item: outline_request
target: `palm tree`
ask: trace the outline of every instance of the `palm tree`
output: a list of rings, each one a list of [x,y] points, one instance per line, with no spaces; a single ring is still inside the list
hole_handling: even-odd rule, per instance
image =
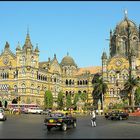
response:
[[[107,84],[103,82],[103,78],[100,76],[96,76],[94,80],[93,81],[93,89],[94,87],[93,94],[93,98],[97,99],[101,99],[102,105],[102,110],[103,108],[103,101],[104,101],[103,97],[106,92],[106,91],[108,88]]]
[[[124,88],[126,95],[127,98],[128,96],[129,100],[129,104],[130,106],[134,105],[133,99],[135,98],[133,98],[134,94],[136,88],[139,87],[139,81],[140,81],[138,77],[137,78],[129,77],[128,81],[124,84]]]

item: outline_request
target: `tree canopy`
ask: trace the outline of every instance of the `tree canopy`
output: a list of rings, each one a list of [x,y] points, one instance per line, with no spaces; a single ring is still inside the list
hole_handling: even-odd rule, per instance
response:
[[[50,92],[49,90],[45,92],[45,108],[52,108],[53,106],[53,96],[51,92],[51,90]]]
[[[60,92],[58,94],[57,104],[58,102],[58,108],[61,109],[63,108],[64,104],[63,98],[63,94],[64,93]]]

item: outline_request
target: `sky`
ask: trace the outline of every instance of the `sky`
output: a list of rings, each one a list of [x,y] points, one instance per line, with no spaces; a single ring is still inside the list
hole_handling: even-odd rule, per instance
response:
[[[101,57],[104,50],[109,54],[109,37],[110,29],[114,30],[117,24],[121,22],[124,18],[124,10],[127,9],[128,13],[128,18],[136,23],[138,27],[140,23],[140,1],[41,1],[4,1],[0,1],[0,50],[1,52],[4,48],[6,41],[10,44],[10,48],[13,53],[16,53],[15,48],[16,49],[18,42],[23,46],[26,38],[27,30],[29,27],[29,32],[32,44],[35,47],[37,43],[40,51],[39,56],[39,62],[48,61],[48,57],[53,58],[55,53],[57,57],[59,64],[65,55],[66,56],[68,51],[70,57],[71,56],[74,59],[76,64],[80,67],[101,66]]]

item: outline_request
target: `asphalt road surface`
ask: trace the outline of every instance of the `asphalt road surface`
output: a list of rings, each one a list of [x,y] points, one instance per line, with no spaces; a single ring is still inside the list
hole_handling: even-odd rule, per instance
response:
[[[96,122],[97,122],[97,126],[95,127],[91,127],[90,118],[89,116],[83,117],[78,117],[77,120],[77,127],[75,128],[70,128],[65,132],[55,128],[53,128],[48,132],[45,125],[43,124],[45,115],[27,114],[23,114],[21,115],[10,115],[8,116],[6,121],[0,121],[0,139],[27,139],[25,138],[32,139],[127,139],[139,139],[140,137],[140,117],[131,117],[130,116],[128,120],[117,121],[113,120],[106,120],[104,117],[98,116]]]

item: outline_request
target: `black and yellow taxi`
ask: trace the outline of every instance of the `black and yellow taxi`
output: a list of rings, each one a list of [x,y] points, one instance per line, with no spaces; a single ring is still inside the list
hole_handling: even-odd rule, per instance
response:
[[[47,126],[47,130],[49,131],[52,130],[50,129],[54,127],[56,128],[60,128],[61,130],[66,131],[68,127],[73,126],[71,127],[76,128],[76,122],[77,124],[76,119],[76,117],[72,116],[73,115],[66,113],[66,114],[59,112],[61,113],[56,112],[55,113],[51,113],[50,115],[45,117],[44,122],[45,126]]]

